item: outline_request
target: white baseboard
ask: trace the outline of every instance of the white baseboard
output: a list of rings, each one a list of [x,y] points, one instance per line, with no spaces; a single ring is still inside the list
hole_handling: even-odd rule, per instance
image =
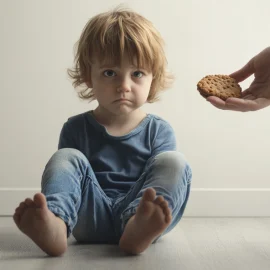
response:
[[[195,188],[191,190],[190,198],[185,211],[184,216],[189,217],[270,217],[270,189],[209,189]],[[21,201],[28,197],[32,198],[35,193],[41,191],[37,188],[0,188],[0,216],[9,216],[13,215],[15,209]]]
[[[194,188],[196,189],[191,189],[190,198],[186,208],[185,216],[194,217],[270,217],[270,188],[234,189],[225,188],[223,189],[210,189]]]

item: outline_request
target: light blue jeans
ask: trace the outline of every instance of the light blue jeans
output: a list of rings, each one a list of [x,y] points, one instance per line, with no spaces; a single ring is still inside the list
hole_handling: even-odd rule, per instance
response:
[[[106,195],[99,184],[88,160],[81,152],[75,149],[67,148],[59,150],[51,157],[46,166],[42,178],[42,193],[46,196],[48,207],[55,215],[59,217],[66,223],[67,229],[67,238],[72,233],[76,240],[81,243],[118,243],[120,239],[126,224],[130,217],[134,215],[140,200],[145,189],[151,187],[156,190],[157,195],[161,195],[168,201],[172,214],[172,221],[168,228],[164,231],[163,235],[173,229],[182,216],[187,203],[190,191],[191,174],[191,170],[184,157],[181,153],[172,151],[159,154],[154,157],[149,159],[141,176],[127,193],[120,193],[115,198],[111,198]]]

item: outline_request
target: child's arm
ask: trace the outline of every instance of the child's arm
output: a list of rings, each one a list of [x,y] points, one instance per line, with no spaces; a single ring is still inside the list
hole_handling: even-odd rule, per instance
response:
[[[72,135],[73,135],[72,130],[70,127],[69,122],[66,122],[63,126],[61,131],[58,146],[58,150],[64,148],[73,148],[77,149],[77,147]]]
[[[175,134],[173,129],[170,124],[163,120],[156,132],[155,137],[153,141],[152,148],[152,156],[156,156],[158,154],[162,152],[171,151],[176,151],[177,149]]]

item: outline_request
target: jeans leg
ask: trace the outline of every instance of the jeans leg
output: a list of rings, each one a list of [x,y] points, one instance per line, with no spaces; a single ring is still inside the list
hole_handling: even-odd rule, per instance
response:
[[[189,197],[191,180],[192,176],[191,169],[185,158],[181,153],[174,151],[167,151],[169,152],[164,152],[156,156],[149,160],[141,177],[135,184],[127,195],[120,201],[117,203],[119,204],[117,208],[121,223],[121,232],[123,232],[125,226],[130,217],[134,215],[144,192],[147,188],[153,187],[156,191],[157,195],[162,195],[167,200],[172,213],[172,221],[168,228],[164,231],[163,235],[173,229],[182,217]]]
[[[42,192],[46,196],[48,208],[57,216],[61,218],[67,225],[67,237],[72,233],[77,241],[82,242],[111,242],[115,241],[115,237],[112,212],[111,207],[111,200],[108,198],[99,185],[94,173],[86,157],[78,150],[69,148],[65,148],[57,151],[50,159],[45,168],[42,178]]]

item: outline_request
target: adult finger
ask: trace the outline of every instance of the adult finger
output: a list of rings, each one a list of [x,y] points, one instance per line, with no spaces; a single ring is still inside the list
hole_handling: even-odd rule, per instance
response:
[[[211,96],[206,99],[208,101],[214,106],[219,109],[226,110],[238,110],[238,109],[235,105],[227,104],[226,102],[219,98],[214,96]]]
[[[258,98],[256,97],[252,94],[248,94],[250,95],[247,95],[243,97],[242,98],[242,99],[247,100],[254,100]]]
[[[247,89],[241,92],[241,98],[245,97],[252,94],[252,92],[248,89]]]
[[[230,106],[234,106],[238,110],[243,112],[250,111],[255,111],[267,106],[265,103],[265,99],[260,99],[262,98],[252,100],[248,99],[229,98],[226,100],[226,104]]]
[[[212,104],[217,107],[224,107],[225,105],[225,101],[224,101],[221,99],[215,96],[210,96],[205,99],[210,102]]]

